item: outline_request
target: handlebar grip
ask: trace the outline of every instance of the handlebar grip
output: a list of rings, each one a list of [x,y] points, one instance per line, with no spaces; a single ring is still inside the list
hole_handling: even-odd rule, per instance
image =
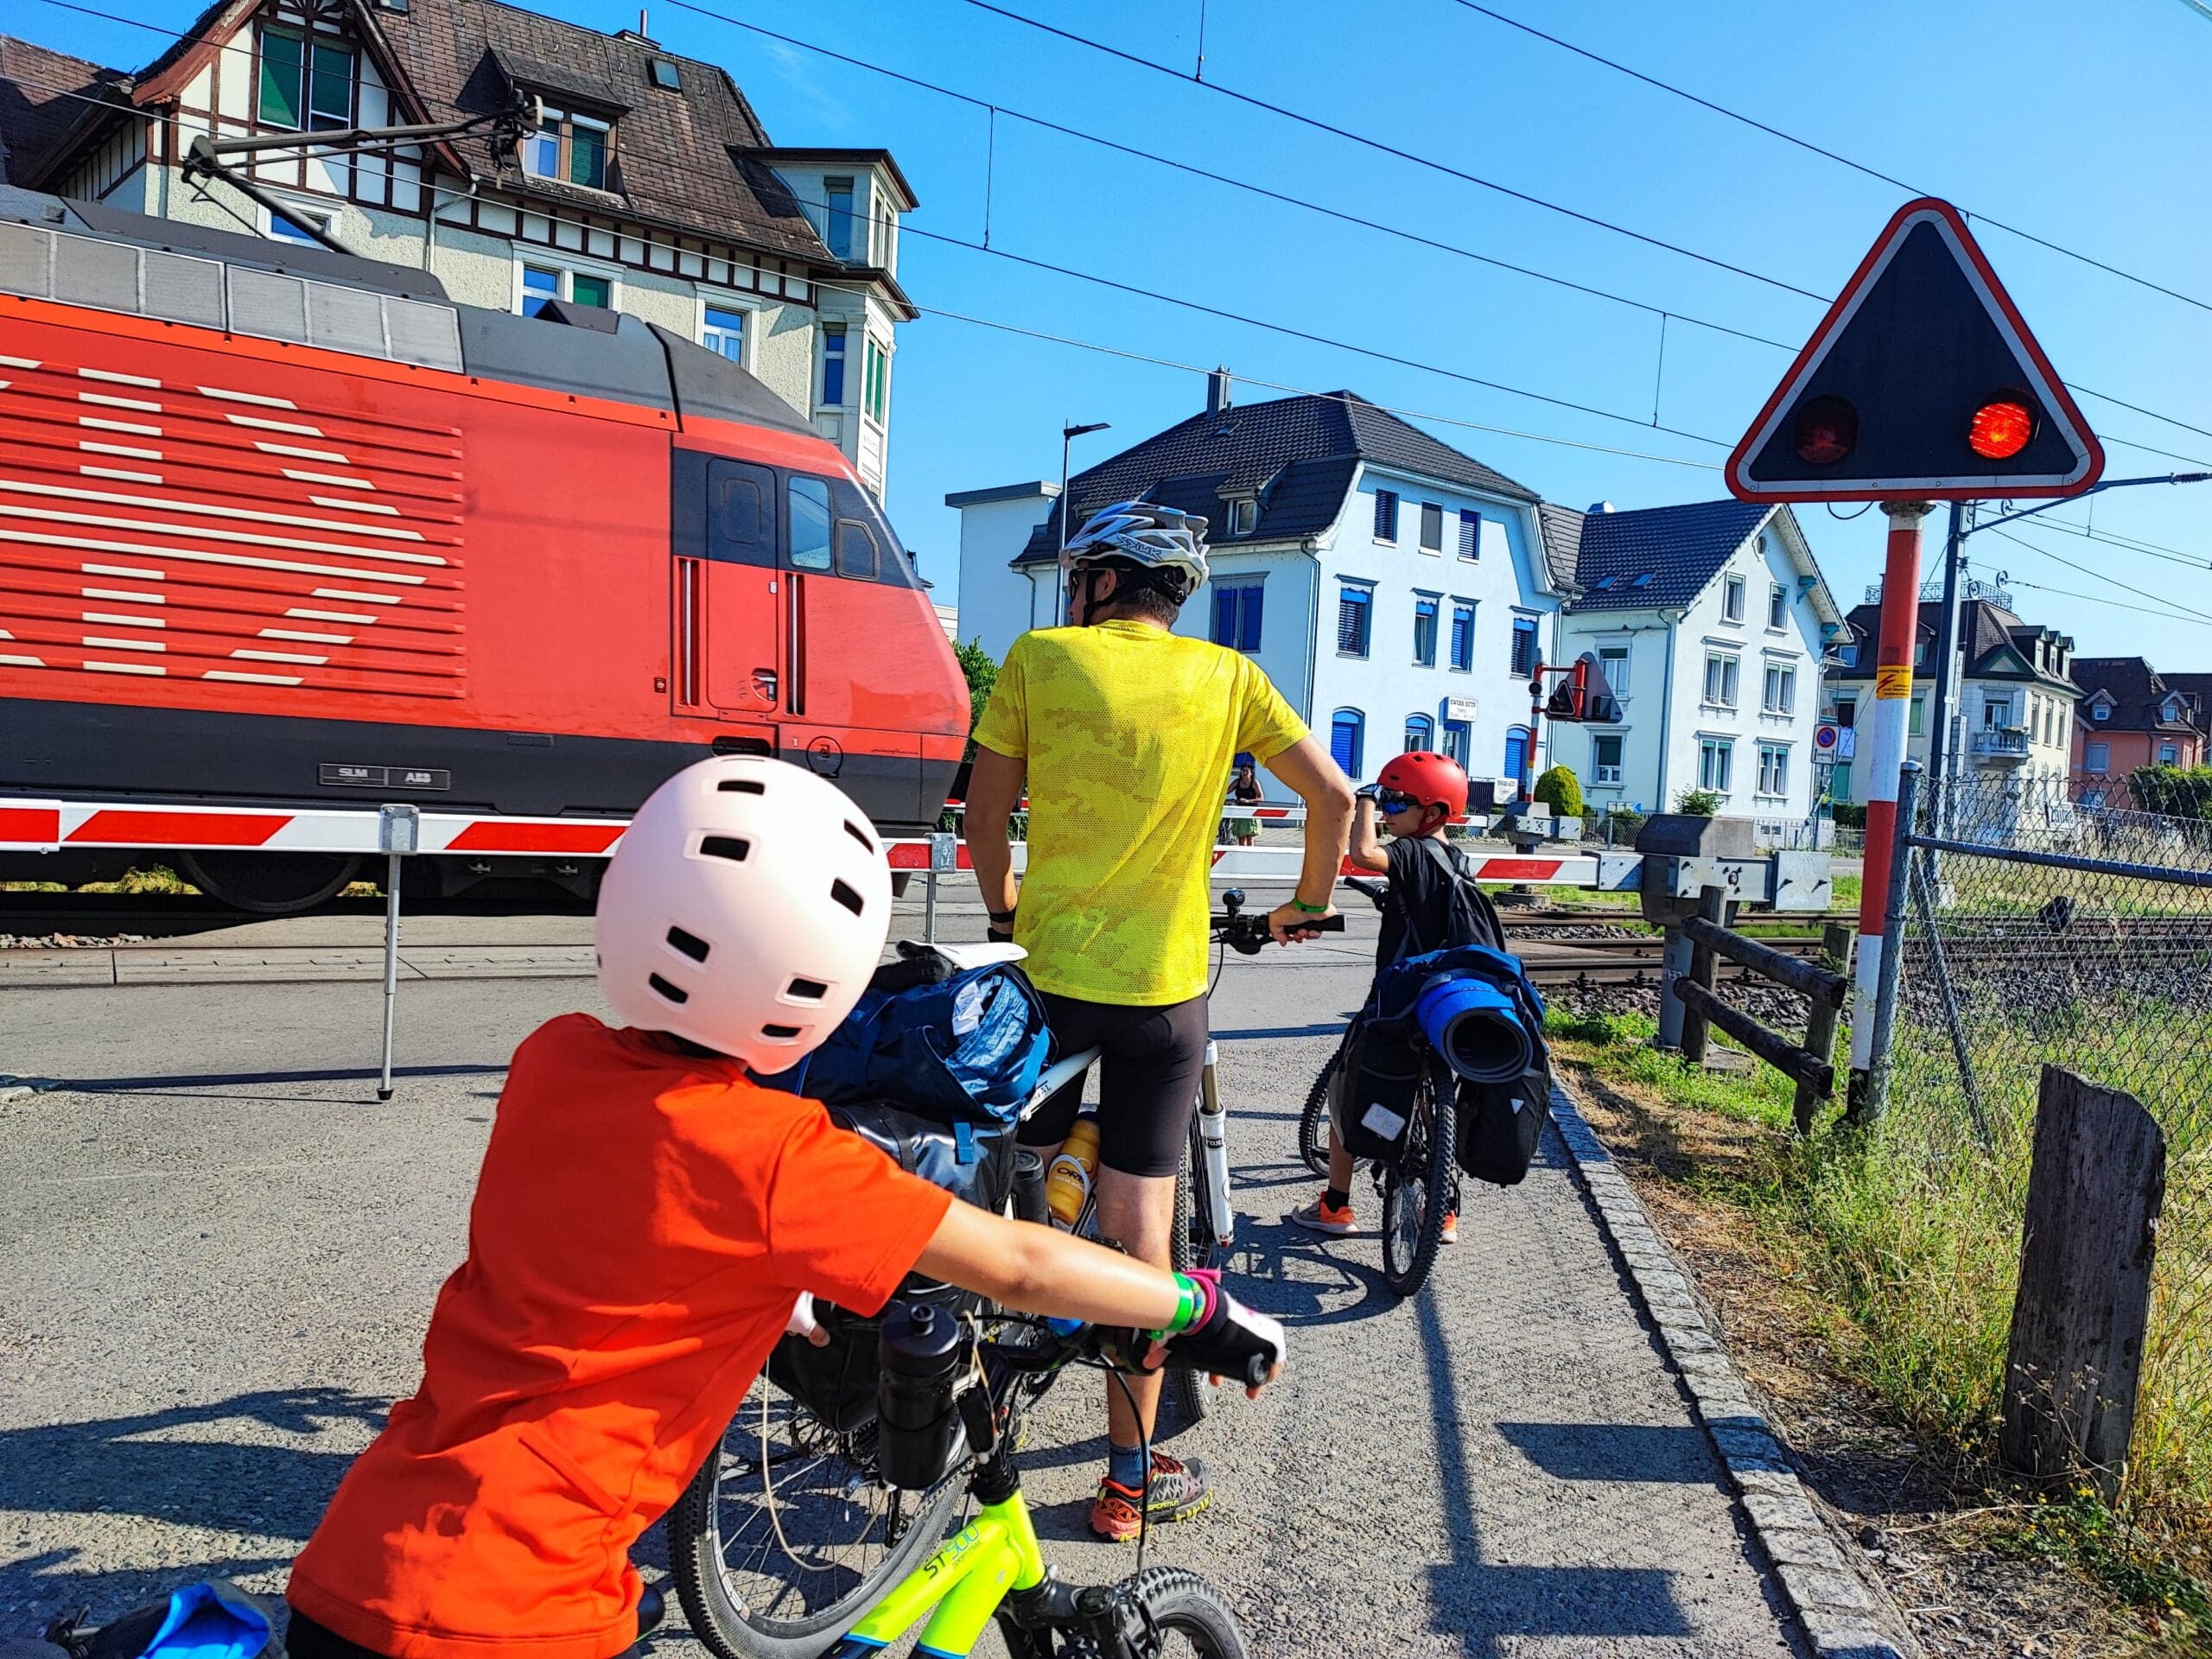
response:
[[[1260,1388],[1267,1385],[1270,1367],[1264,1356],[1255,1354],[1248,1360],[1243,1380],[1248,1388]]]

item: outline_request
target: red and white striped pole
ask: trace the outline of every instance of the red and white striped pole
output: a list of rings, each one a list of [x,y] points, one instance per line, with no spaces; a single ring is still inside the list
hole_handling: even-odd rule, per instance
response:
[[[1932,510],[1929,502],[1884,503],[1889,527],[1878,632],[1867,794],[1859,929],[1852,1027],[1851,1073],[1847,1102],[1854,1114],[1863,1109],[1872,1063],[1875,1013],[1885,916],[1894,848],[1899,780],[1906,753],[1918,609],[1922,519]]]

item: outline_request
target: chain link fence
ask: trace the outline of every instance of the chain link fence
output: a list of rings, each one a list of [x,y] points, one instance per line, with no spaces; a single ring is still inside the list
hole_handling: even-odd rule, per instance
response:
[[[1993,777],[1980,772],[1923,794],[1917,831],[1976,850],[1911,850],[1900,993],[1893,1027],[1891,1114],[1884,1130],[1930,1202],[1948,1210],[1961,1262],[1987,1280],[1974,1304],[2001,1374],[2001,1325],[2010,1315],[2041,1067],[2046,1061],[2136,1096],[2167,1135],[2167,1181],[2135,1434],[2124,1491],[2130,1509],[2184,1539],[2197,1559],[2212,1536],[2212,778],[2164,790],[2149,811],[2129,792],[2086,798],[2063,778]]]

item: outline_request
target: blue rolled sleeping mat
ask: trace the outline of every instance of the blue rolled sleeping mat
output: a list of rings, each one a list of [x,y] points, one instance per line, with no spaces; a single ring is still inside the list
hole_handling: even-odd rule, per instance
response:
[[[1535,1046],[1514,995],[1466,969],[1452,969],[1429,976],[1416,995],[1414,1014],[1433,1050],[1459,1077],[1478,1083],[1504,1082],[1520,1077],[1535,1059]]]

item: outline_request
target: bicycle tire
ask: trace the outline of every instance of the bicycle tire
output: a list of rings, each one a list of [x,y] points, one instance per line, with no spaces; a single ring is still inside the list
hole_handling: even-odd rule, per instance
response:
[[[1433,1072],[1425,1073],[1418,1085],[1408,1142],[1398,1160],[1384,1169],[1382,1185],[1382,1274],[1387,1286],[1402,1299],[1416,1294],[1427,1279],[1440,1244],[1454,1172],[1454,1105],[1451,1092],[1438,1088]]]
[[[946,1533],[961,1484],[957,1470],[931,1493],[901,1495],[912,1511],[899,1537],[836,1599],[795,1619],[776,1619],[747,1611],[724,1574],[719,1495],[724,1471],[724,1446],[734,1435],[750,1445],[758,1470],[760,1389],[788,1401],[763,1375],[714,1450],[668,1513],[668,1553],[677,1595],[693,1634],[720,1659],[815,1659],[832,1648],[887,1590],[915,1569]],[[871,1461],[842,1459],[854,1471],[873,1471]],[[804,1416],[804,1408],[790,1401],[791,1412]]]
[[[1342,1044],[1332,1053],[1312,1086],[1302,1109],[1298,1133],[1299,1154],[1312,1173],[1325,1178],[1329,1173],[1330,1150],[1334,1129],[1329,1109],[1332,1084],[1344,1059]]]
[[[1163,1656],[1194,1655],[1196,1659],[1249,1659],[1249,1650],[1229,1601],[1215,1586],[1196,1573],[1180,1567],[1153,1567],[1122,1581],[1116,1589],[1142,1607],[1150,1625],[1164,1633],[1184,1637],[1185,1642],[1164,1647]]]
[[[1216,1244],[1203,1218],[1208,1214],[1205,1186],[1207,1178],[1198,1134],[1194,1120],[1185,1155],[1177,1172],[1171,1260],[1176,1270],[1187,1272],[1215,1266]],[[1175,1429],[1190,1428],[1204,1420],[1211,1410],[1213,1389],[1203,1374],[1185,1369],[1172,1369],[1166,1372],[1163,1393]]]

